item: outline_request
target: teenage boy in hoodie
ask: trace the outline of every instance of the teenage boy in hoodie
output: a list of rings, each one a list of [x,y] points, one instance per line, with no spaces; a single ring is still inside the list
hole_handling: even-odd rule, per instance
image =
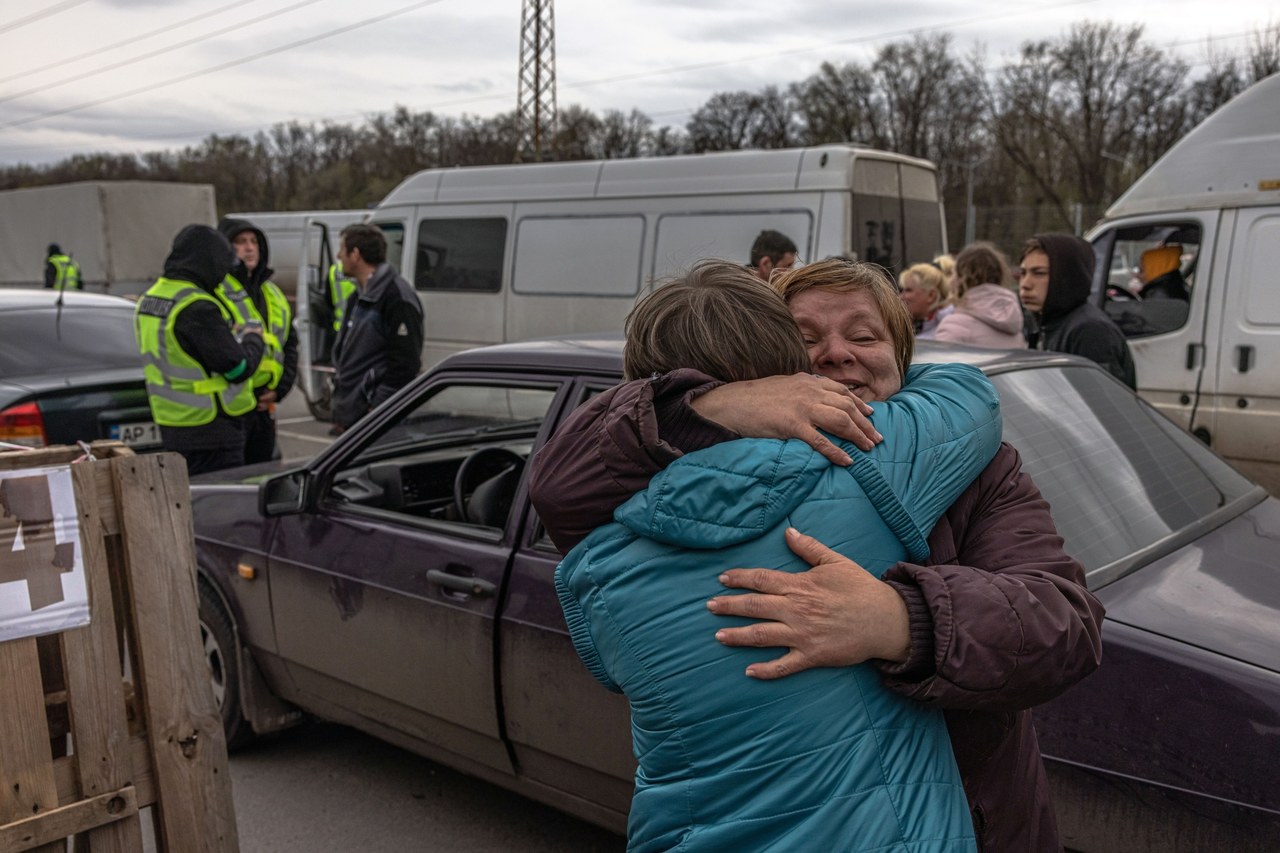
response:
[[[217,289],[217,293],[231,312],[234,325],[261,329],[266,348],[252,381],[256,405],[244,418],[245,444],[245,464],[272,460],[276,452],[275,404],[283,399],[292,388],[297,374],[297,338],[293,325],[292,309],[280,288],[269,279],[273,271],[268,265],[269,247],[264,233],[247,220],[225,218],[219,223],[218,230],[232,246],[236,256],[232,268]]]
[[[260,330],[244,327],[233,330],[232,314],[214,294],[233,264],[234,254],[227,240],[216,229],[203,225],[188,225],[177,234],[160,279],[141,297],[135,310],[135,334],[143,360],[152,419],[160,426],[163,448],[184,455],[191,475],[245,464],[243,416],[256,407],[251,381],[265,349]]]
[[[1024,306],[1038,323],[1038,331],[1029,336],[1032,348],[1081,355],[1098,363],[1131,388],[1137,389],[1134,361],[1123,332],[1100,308],[1088,301],[1096,258],[1092,246],[1081,238],[1067,234],[1039,234],[1024,243],[1019,268],[1019,292]]]

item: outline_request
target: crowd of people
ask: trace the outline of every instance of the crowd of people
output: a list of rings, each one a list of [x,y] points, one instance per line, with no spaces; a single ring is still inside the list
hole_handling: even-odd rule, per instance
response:
[[[272,279],[266,234],[245,219],[223,219],[216,228],[191,224],[177,233],[159,279],[137,302],[135,329],[143,360],[151,414],[161,433],[163,448],[183,454],[191,475],[278,458],[275,407],[293,389],[298,369],[298,337],[291,304]],[[328,273],[333,302],[335,384],[333,418],[335,433],[348,428],[419,373],[423,338],[423,310],[411,286],[386,261],[386,239],[377,227],[357,223],[342,230],[337,266]],[[65,262],[57,273],[67,280]]]
[[[1094,261],[1091,245],[1071,235],[1044,234],[1027,241],[1015,270],[990,243],[905,268],[896,283],[876,264],[836,258],[803,264],[790,240],[765,231],[746,265],[710,261],[663,285],[638,303],[627,320],[623,383],[580,406],[531,460],[529,491],[543,526],[564,557],[555,584],[575,648],[593,676],[631,701],[637,774],[628,832],[630,849],[1057,851],[1062,848],[1030,710],[1067,690],[1101,665],[1102,604],[1088,591],[1082,566],[1066,553],[1046,504],[1011,446],[999,442],[998,402],[980,406],[983,379],[952,364],[935,373],[910,364],[917,338],[997,348],[1037,348],[1085,355],[1134,387],[1133,361],[1122,333],[1088,298]],[[990,447],[981,438],[986,417],[997,427]],[[777,655],[760,662],[752,648]]]
[[[629,849],[1055,851],[1061,848],[1030,709],[1064,692],[1100,665],[1102,606],[1087,590],[1082,565],[1065,553],[1047,506],[1012,447],[1000,441],[999,398],[980,370],[961,364],[912,365],[917,339],[1008,349],[1028,347],[1084,355],[1134,387],[1134,363],[1121,330],[1089,300],[1094,263],[1092,246],[1071,234],[1040,234],[1027,241],[1015,266],[985,241],[904,269],[896,280],[876,264],[836,257],[805,264],[788,236],[764,230],[751,248],[748,264],[707,260],[641,298],[627,319],[623,382],[577,409],[530,462],[529,493],[547,533],[566,556],[556,571],[556,586],[574,645],[593,676],[631,700],[638,772],[629,828]],[[277,456],[274,409],[295,385],[299,347],[290,303],[271,279],[267,238],[249,221],[225,218],[217,228],[190,224],[176,235],[162,275],[137,303],[136,328],[153,415],[167,448],[183,454],[192,475]],[[377,227],[346,226],[327,283],[332,303],[335,433],[349,428],[419,373],[424,313],[413,287],[386,260],[386,240]],[[1166,251],[1143,269],[1148,287],[1178,298]],[[51,287],[75,287],[80,273],[57,246],[50,246]]]

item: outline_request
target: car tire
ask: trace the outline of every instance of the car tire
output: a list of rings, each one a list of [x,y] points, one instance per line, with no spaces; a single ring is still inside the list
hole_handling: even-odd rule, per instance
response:
[[[317,395],[313,397],[307,397],[307,405],[312,417],[318,421],[329,422],[332,418],[333,372],[322,372],[317,374]]]
[[[219,711],[228,749],[234,749],[253,740],[254,733],[243,716],[240,700],[240,679],[238,650],[232,620],[216,594],[202,582],[199,586],[199,627],[204,656],[209,669],[213,694]]]

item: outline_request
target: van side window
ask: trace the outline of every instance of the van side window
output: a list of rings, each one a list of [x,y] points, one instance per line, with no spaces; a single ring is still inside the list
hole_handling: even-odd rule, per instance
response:
[[[387,262],[400,274],[403,269],[403,254],[405,235],[405,226],[398,222],[373,222],[383,233],[387,243]]]
[[[507,228],[506,218],[486,218],[425,219],[419,224],[414,271],[414,287],[420,290],[446,291],[498,292],[501,287]]]
[[[1163,222],[1128,226],[1117,231],[1103,269],[1107,270],[1103,308],[1129,338],[1145,337],[1177,330],[1186,324],[1190,311],[1190,296],[1197,277],[1201,238],[1200,225],[1193,222],[1178,223]]]

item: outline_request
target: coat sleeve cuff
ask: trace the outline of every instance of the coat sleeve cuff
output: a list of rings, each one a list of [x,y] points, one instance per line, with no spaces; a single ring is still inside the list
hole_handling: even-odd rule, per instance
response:
[[[936,668],[934,657],[935,652],[933,619],[922,591],[915,585],[892,580],[887,582],[902,597],[907,607],[909,624],[909,648],[907,661],[899,663],[877,660],[876,665],[884,675],[892,676],[895,680],[908,682],[922,680],[935,674]]]
[[[699,415],[692,407],[692,400],[724,383],[693,370],[683,368],[653,380],[653,405],[660,438],[667,444],[681,453],[688,453],[741,437],[737,433]]]

